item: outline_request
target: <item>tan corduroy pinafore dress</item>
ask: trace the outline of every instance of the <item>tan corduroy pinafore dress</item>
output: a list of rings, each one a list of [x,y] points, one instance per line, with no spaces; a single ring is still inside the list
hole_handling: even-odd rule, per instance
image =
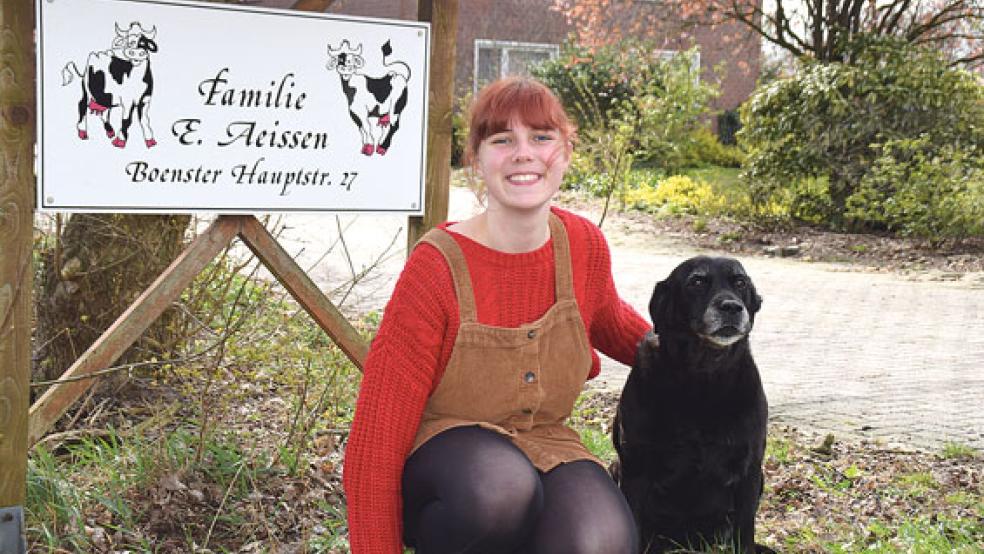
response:
[[[575,431],[565,425],[591,368],[592,359],[585,329],[574,295],[569,243],[563,223],[551,212],[549,224],[555,257],[555,304],[538,320],[513,329],[478,324],[472,284],[464,255],[453,238],[443,229],[430,230],[420,241],[434,245],[445,257],[452,273],[460,312],[460,327],[443,377],[427,403],[412,451],[440,432],[456,427],[477,425],[509,437],[540,471],[546,472],[562,463],[578,460],[601,462],[584,447]]]

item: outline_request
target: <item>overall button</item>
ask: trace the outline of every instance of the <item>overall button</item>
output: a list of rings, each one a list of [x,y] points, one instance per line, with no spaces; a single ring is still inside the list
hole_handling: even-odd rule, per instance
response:
[[[529,339],[534,339],[536,336],[536,330],[532,329],[528,331],[527,335]]]
[[[530,371],[525,374],[523,378],[526,383],[531,384],[536,382],[537,381],[537,377],[535,373],[531,371]]]

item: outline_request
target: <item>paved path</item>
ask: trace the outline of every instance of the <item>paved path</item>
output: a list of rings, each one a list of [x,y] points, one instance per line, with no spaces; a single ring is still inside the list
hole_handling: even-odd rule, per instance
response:
[[[769,400],[772,421],[846,437],[879,439],[888,443],[936,450],[949,440],[984,450],[984,275],[968,275],[957,281],[925,282],[894,274],[860,272],[851,266],[745,256],[741,258],[764,300],[751,341]],[[612,248],[615,282],[622,296],[645,314],[652,286],[682,260],[697,253],[664,237],[648,237],[616,218],[604,224]],[[405,219],[377,216],[344,216],[341,222],[352,224],[345,236],[357,271],[374,262],[404,223]],[[285,236],[288,248],[297,252],[303,244],[302,265],[314,263],[337,238],[335,217],[290,216]],[[399,234],[392,254],[381,266],[374,279],[357,287],[346,302],[351,311],[382,308],[402,265],[406,234]],[[337,246],[312,269],[311,276],[329,289],[348,278],[348,261]],[[623,365],[605,359],[602,374],[591,386],[620,390],[628,371]],[[454,190],[451,203],[451,219],[461,219],[476,209],[469,192]]]

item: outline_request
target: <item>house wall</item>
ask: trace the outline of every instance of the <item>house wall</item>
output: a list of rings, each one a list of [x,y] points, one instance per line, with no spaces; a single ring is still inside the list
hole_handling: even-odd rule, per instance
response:
[[[456,42],[456,65],[455,69],[456,97],[472,92],[474,79],[475,40],[482,39],[560,45],[572,30],[561,13],[549,10],[552,0],[462,0],[459,9],[459,25]]]
[[[607,29],[621,29],[624,33],[654,39],[666,49],[685,49],[694,44],[699,45],[701,64],[701,79],[718,85],[721,95],[713,104],[716,109],[732,109],[745,100],[753,91],[760,68],[761,38],[748,32],[737,23],[723,25],[714,30],[703,28],[677,29],[657,29],[658,23],[666,18],[659,15],[660,3],[640,2],[614,2],[606,20],[598,25]],[[456,99],[472,91],[474,74],[475,40],[482,39],[537,43],[561,44],[574,29],[564,15],[551,9],[554,0],[460,0],[455,69]],[[326,12],[348,15],[410,20],[417,20],[417,0],[335,0]],[[259,5],[270,7],[289,8],[295,0],[260,0]],[[734,36],[743,37],[735,43],[725,43],[724,38]]]
[[[410,20],[417,20],[417,0],[335,0],[326,12],[357,16]]]
[[[706,82],[712,82],[717,84],[721,93],[714,103],[714,107],[721,110],[732,109],[738,106],[748,98],[754,90],[761,68],[761,40],[757,35],[736,44],[723,44],[719,37],[726,36],[746,37],[751,31],[737,23],[730,23],[715,30],[701,29],[696,32],[696,39],[700,47],[702,71],[701,78]]]

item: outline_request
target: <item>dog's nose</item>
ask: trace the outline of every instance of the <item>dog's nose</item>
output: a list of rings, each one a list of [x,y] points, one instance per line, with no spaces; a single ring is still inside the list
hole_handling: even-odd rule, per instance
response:
[[[745,309],[742,303],[736,300],[732,299],[725,299],[720,304],[720,309],[725,312],[735,314],[741,313]]]

